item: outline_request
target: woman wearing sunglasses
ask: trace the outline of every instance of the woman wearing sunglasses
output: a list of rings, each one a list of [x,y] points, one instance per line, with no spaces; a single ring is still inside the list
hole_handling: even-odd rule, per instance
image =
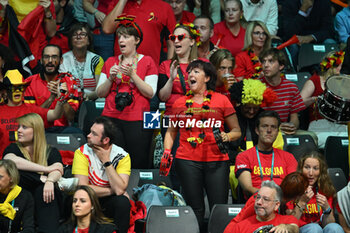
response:
[[[165,117],[173,114],[172,113],[171,108],[174,102],[180,97],[184,96],[189,90],[187,67],[190,62],[198,58],[197,46],[199,42],[200,38],[199,32],[192,23],[186,23],[182,24],[177,24],[173,32],[168,38],[174,43],[175,50],[172,59],[162,62],[159,68],[158,91],[158,96],[161,101],[165,102],[166,108],[164,115]],[[162,129],[162,136],[164,137],[166,129]]]
[[[150,111],[150,100],[156,92],[156,87],[158,78],[156,65],[151,57],[140,54],[136,51],[142,40],[143,36],[141,29],[134,21],[134,17],[122,15],[116,19],[119,23],[116,31],[121,55],[117,56],[111,57],[106,61],[102,69],[97,89],[97,96],[106,98],[105,105],[102,115],[110,118],[119,130],[116,136],[116,144],[123,148],[130,154],[132,168],[149,168],[150,164],[148,153],[150,149],[151,141],[153,133],[152,130],[143,130],[143,112]]]
[[[259,55],[264,51],[270,48],[271,44],[271,37],[267,28],[263,22],[257,21],[253,21],[248,24],[244,40],[244,46],[243,51],[237,54],[235,58],[236,60],[236,65],[234,70],[234,74],[237,80],[242,80],[243,78],[247,79],[251,78],[255,79],[259,78],[262,70],[262,66],[259,60]]]

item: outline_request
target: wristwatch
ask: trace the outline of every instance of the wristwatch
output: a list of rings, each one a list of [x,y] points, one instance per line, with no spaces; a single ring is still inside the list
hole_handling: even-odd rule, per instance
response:
[[[329,208],[322,213],[325,215],[329,215],[330,214],[332,210],[330,206]]]
[[[111,161],[108,161],[104,163],[103,166],[104,167],[106,168],[107,167],[113,164],[112,163]]]

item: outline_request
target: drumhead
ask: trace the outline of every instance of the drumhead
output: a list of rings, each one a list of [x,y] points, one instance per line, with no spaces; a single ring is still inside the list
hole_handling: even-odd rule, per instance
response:
[[[325,84],[327,90],[338,96],[348,100],[350,100],[350,76],[346,75],[335,75],[328,78]]]

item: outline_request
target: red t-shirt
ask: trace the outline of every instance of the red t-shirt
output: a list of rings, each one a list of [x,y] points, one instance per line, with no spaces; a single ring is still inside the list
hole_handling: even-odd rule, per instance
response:
[[[234,226],[230,232],[239,233],[251,233],[255,231],[257,229],[263,226],[267,225],[271,225],[276,226],[282,224],[294,224],[298,225],[298,221],[294,216],[288,215],[281,215],[276,213],[276,214],[275,218],[269,221],[265,222],[261,222],[256,219],[256,215],[251,216],[248,218],[234,225]],[[227,232],[226,229],[225,232]]]
[[[235,168],[235,172],[237,179],[243,171],[248,171],[251,173],[252,185],[256,188],[260,188],[262,181],[271,179],[272,153],[265,154],[259,150],[259,155],[262,169],[263,173],[263,179],[261,179],[261,173],[256,151],[256,146],[237,155],[236,159]],[[273,180],[276,184],[280,185],[283,179],[290,173],[296,171],[297,165],[297,161],[291,153],[275,148],[273,150],[275,158],[274,157],[273,176]]]
[[[287,122],[289,117],[293,113],[297,113],[300,111],[305,109],[306,107],[303,101],[297,86],[292,82],[288,80],[284,77],[281,78],[281,83],[276,86],[272,86],[266,81],[265,76],[259,79],[273,90],[276,94],[278,98],[273,104],[267,107],[263,107],[264,110],[273,110],[278,113],[280,117],[282,122]]]
[[[171,121],[179,124],[184,123],[184,127],[179,127],[180,139],[180,145],[176,154],[176,158],[187,160],[198,161],[202,162],[221,161],[229,160],[228,154],[222,154],[219,149],[216,143],[213,132],[213,127],[220,127],[220,131],[224,131],[224,118],[235,113],[235,111],[232,105],[226,96],[212,91],[212,96],[209,105],[209,112],[205,113],[202,112],[202,105],[193,102],[192,107],[194,111],[194,115],[192,117],[184,114],[186,110],[187,112],[186,101],[188,97],[184,96],[175,101],[172,108],[172,112],[175,114],[171,119]],[[208,119],[209,126],[201,127],[195,124],[191,130],[186,129],[186,123],[191,122],[200,122],[203,118]],[[205,133],[204,141],[193,148],[187,139],[193,137],[198,138],[201,133]]]
[[[191,12],[187,11],[183,11],[182,13],[182,17],[180,23],[191,23],[195,20],[196,16]]]
[[[325,92],[324,91],[322,88],[321,83],[320,76],[315,73],[315,74],[312,75],[309,80],[314,84],[315,88],[314,92],[312,94],[313,98],[315,95],[316,97],[321,95]],[[319,113],[318,108],[316,105],[317,104],[311,104],[313,105],[309,106],[309,118],[310,122],[316,120],[320,119],[324,119],[324,117]]]
[[[172,92],[169,98],[166,102],[166,106],[165,115],[171,115],[173,114],[171,108],[174,102],[179,98],[185,95],[180,80],[180,78],[179,73],[175,79],[174,79],[173,83]],[[158,87],[159,91],[165,84],[168,80],[170,76],[170,72],[171,60],[167,60],[163,62],[162,62],[159,68],[159,74],[163,74],[166,75],[167,80],[159,80],[158,84],[162,85]],[[179,66],[183,75],[186,89],[186,94],[189,90],[188,78],[188,74],[186,71],[188,64],[186,63],[180,63]],[[206,62],[210,62],[205,58],[199,58],[197,59],[202,60]],[[159,79],[165,78],[160,75]]]
[[[144,54],[152,57],[158,67],[160,58],[161,46],[160,35],[163,28],[167,28],[169,32],[173,32],[176,22],[174,14],[170,5],[162,0],[142,0],[140,5],[135,1],[127,1],[123,13],[130,15],[136,16],[135,22],[139,25],[143,33],[143,40],[137,50],[140,54]],[[120,54],[119,46],[116,40],[115,47],[115,56]],[[109,3],[110,8],[109,11],[111,11],[114,7],[117,4],[118,0],[114,0],[113,3]]]
[[[121,82],[117,85],[117,82],[113,82],[105,101],[104,111],[103,109],[102,115],[123,120],[130,121],[141,121],[143,118],[143,111],[150,111],[150,104],[149,99],[142,95],[136,86],[132,87],[127,83],[123,83]],[[143,80],[147,77],[154,78],[156,83],[158,71],[156,65],[151,57],[139,54],[139,58],[136,72],[139,77]],[[118,86],[118,92],[132,92],[134,98],[131,105],[125,107],[122,112],[116,109],[115,100],[117,86]],[[111,68],[114,64],[119,64],[119,57],[115,56],[116,57],[111,57],[105,62],[101,72],[102,73],[109,77],[109,72]]]
[[[244,79],[248,79],[252,77],[255,72],[256,72],[253,64],[249,55],[248,54],[248,50],[246,50],[239,53],[235,56],[235,67],[233,71],[233,73],[235,76],[236,77],[243,77]]]
[[[25,102],[27,104],[33,105],[40,106],[50,97],[51,93],[48,89],[47,86],[47,81],[41,78],[40,74],[36,74],[27,78],[25,82],[30,83],[28,87],[26,88],[24,96]],[[74,93],[74,97],[68,100],[69,105],[70,105],[75,112],[77,111],[80,105],[80,95],[77,89],[76,89]],[[64,115],[59,119],[54,121],[54,126],[67,126],[69,125],[67,120]],[[55,108],[57,103],[57,99],[55,99],[50,106],[49,109],[53,109]]]
[[[306,207],[300,219],[299,220],[299,227],[301,227],[309,223],[318,223],[323,212],[324,211],[321,206],[317,205],[316,198],[316,191],[314,187],[313,190],[313,191],[315,194],[310,200],[307,204],[307,209]],[[287,210],[288,209],[294,209],[295,207],[295,205],[293,201],[286,203]],[[327,200],[330,206],[332,207],[333,205],[333,197],[328,197]],[[323,193],[319,191],[320,194],[324,195]]]
[[[169,98],[166,102],[166,106],[165,115],[172,115],[171,107],[176,100],[181,97],[184,96],[184,92],[180,81],[180,77],[181,76],[177,75],[173,82],[172,92]],[[170,60],[165,60],[167,61],[162,62],[159,68],[159,74],[165,74],[169,80],[170,74],[170,66],[172,61]],[[188,77],[188,73],[186,71],[188,64],[186,63],[187,64],[180,63],[179,66],[183,75],[186,89],[186,92],[189,91]]]
[[[48,126],[47,117],[47,113],[49,109],[45,109],[37,106],[32,105],[28,105],[23,103],[19,106],[15,106],[1,105],[0,108],[0,136],[1,140],[0,147],[0,158],[2,158],[4,150],[8,145],[17,140],[17,131],[18,125],[16,121],[16,118],[32,112],[39,114],[42,118],[46,127]]]
[[[241,26],[240,29],[239,33],[235,37],[226,25],[226,21],[222,21],[214,25],[214,34],[211,38],[211,42],[216,45],[217,41],[221,36],[221,42],[220,40],[219,46],[220,48],[224,48],[229,50],[233,56],[235,56],[242,51],[242,49],[244,46],[245,29]]]

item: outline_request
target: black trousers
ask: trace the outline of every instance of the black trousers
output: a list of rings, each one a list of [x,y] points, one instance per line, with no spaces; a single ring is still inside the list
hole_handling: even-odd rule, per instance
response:
[[[59,190],[55,188],[55,198],[49,203],[45,203],[43,200],[43,190],[44,184],[41,185],[36,187],[31,190],[32,191],[35,207],[35,221],[38,227],[38,233],[46,233],[57,232],[55,231],[59,228],[60,212],[61,199],[61,194]]]
[[[130,154],[131,158],[131,164],[132,168],[143,169],[150,168],[152,164],[152,160],[150,154],[150,148],[153,134],[153,130],[147,129],[143,129],[143,121],[126,121],[114,118],[110,118],[114,123],[118,129],[118,134],[117,132],[115,144],[121,147]]]
[[[99,198],[99,201],[106,217],[111,218],[113,219],[114,223],[118,228],[118,233],[126,233],[128,232],[130,217],[130,210],[131,206],[129,200],[126,196],[122,195],[118,196],[114,195],[110,196],[104,197]]]
[[[210,209],[210,211],[215,204],[227,204],[228,200],[229,169],[229,165],[228,161],[206,162],[199,162],[180,159],[175,159],[176,167],[176,172],[180,181],[186,203],[191,206],[197,218],[200,227],[202,228],[205,211],[204,196],[204,189],[207,195]]]
[[[43,200],[43,192],[44,184],[40,180],[40,175],[34,172],[22,171],[20,169],[20,181],[19,185],[31,193],[33,197],[34,201],[35,213],[34,211],[35,217],[35,222],[38,228],[38,233],[47,233],[56,232],[59,226],[59,221],[61,217],[61,208],[63,199],[61,191],[57,188],[54,189],[55,194],[54,199],[49,203],[45,203]]]

